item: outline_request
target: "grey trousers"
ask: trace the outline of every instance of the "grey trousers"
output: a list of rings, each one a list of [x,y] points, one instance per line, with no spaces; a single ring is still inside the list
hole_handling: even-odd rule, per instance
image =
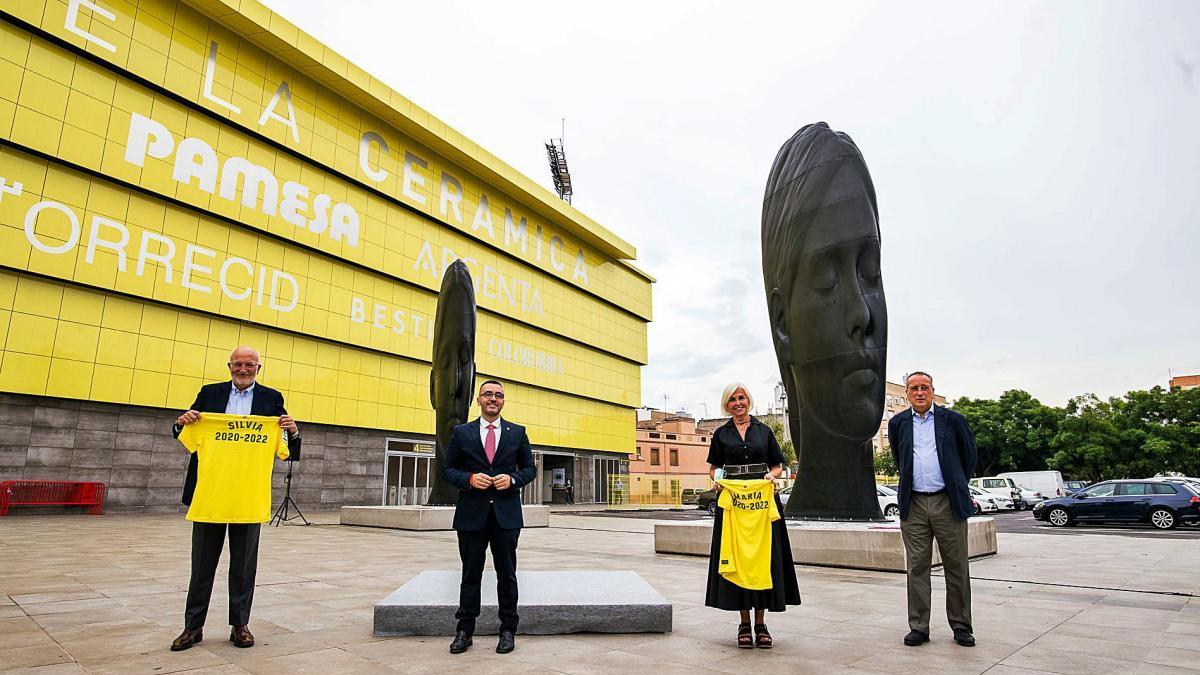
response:
[[[913,493],[911,499],[907,518],[900,523],[907,561],[907,589],[909,628],[928,634],[931,610],[931,581],[930,574],[934,539],[936,540],[941,556],[946,586],[946,608],[949,625],[953,629],[964,629],[973,632],[971,613],[971,596],[967,539],[968,533],[967,521],[958,519],[953,512],[947,494],[927,495]]]

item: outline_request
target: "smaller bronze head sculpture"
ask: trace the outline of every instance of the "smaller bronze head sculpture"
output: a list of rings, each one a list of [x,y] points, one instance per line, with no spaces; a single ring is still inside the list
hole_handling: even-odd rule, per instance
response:
[[[805,126],[780,149],[768,178],[762,217],[763,270],[773,342],[789,403],[789,420],[793,438],[798,439],[799,482],[786,513],[795,517],[860,519],[879,519],[870,440],[878,431],[884,404],[887,327],[887,314],[880,267],[880,242],[876,196],[863,156],[847,134],[832,131],[824,122]]]
[[[440,476],[445,460],[446,448],[455,426],[467,422],[473,391],[475,369],[476,305],[472,279],[465,263],[461,260],[456,260],[446,268],[439,294],[434,324],[433,344],[430,377],[430,402],[435,411],[435,475]],[[452,505],[456,503],[458,489],[443,480],[435,480],[427,501],[427,505]]]

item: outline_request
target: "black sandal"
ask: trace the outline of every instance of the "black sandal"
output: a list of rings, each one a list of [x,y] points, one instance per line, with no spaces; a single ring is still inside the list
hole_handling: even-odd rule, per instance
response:
[[[761,649],[771,649],[773,640],[765,624],[760,623],[755,625],[755,645]]]
[[[741,649],[752,649],[754,646],[753,637],[750,623],[741,623],[738,628],[737,646]]]

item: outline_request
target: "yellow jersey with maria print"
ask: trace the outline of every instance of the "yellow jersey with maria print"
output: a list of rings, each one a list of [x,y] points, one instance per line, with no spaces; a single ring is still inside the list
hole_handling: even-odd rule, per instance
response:
[[[718,481],[722,487],[717,504],[724,510],[723,515],[718,573],[735,585],[751,590],[766,590],[772,588],[771,569],[772,530],[771,523],[779,519],[780,515],[775,503],[773,482],[765,479],[741,480],[725,479]]]
[[[271,477],[275,456],[285,460],[289,454],[284,432],[275,417],[202,413],[199,421],[184,426],[178,438],[188,451],[198,453],[197,485],[186,519],[192,521],[214,523],[262,523],[271,519]]]

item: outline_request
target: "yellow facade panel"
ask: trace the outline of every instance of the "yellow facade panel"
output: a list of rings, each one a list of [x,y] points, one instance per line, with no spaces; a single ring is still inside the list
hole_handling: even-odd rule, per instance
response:
[[[45,194],[26,190],[0,200],[0,229],[29,260],[22,266],[14,255],[7,261],[12,268],[37,272],[97,288],[184,306],[227,317],[295,331],[426,361],[430,360],[436,295],[379,275],[202,215],[195,220],[195,242],[165,236],[167,221],[187,223],[178,229],[192,231],[190,215],[117,185],[5,147],[0,150],[0,174],[21,180],[20,169],[45,162]],[[638,365],[528,327],[487,311],[478,315],[477,356],[479,367],[502,377],[635,407],[641,395]],[[170,363],[170,349],[150,339],[174,340],[176,312],[148,304],[136,317],[116,313],[105,326],[142,335],[139,351]],[[58,285],[24,278],[17,292],[16,311],[56,316],[61,294]],[[278,265],[289,258],[307,261],[285,270]],[[312,281],[299,271],[310,270],[326,281]],[[83,210],[65,206],[67,201],[88,204]],[[130,213],[147,218],[142,223],[128,219]]]
[[[486,183],[409,136],[404,135],[279,59],[268,56],[262,49],[176,0],[141,0],[137,19],[121,15],[109,23],[93,18],[92,25],[105,22],[110,33],[119,35],[110,52],[85,39],[89,52],[164,87],[198,105],[288,147],[365,185],[381,191],[480,240],[487,241],[555,276],[586,289],[649,320],[650,316],[650,281],[584,243],[566,229],[534,216],[534,212],[508,194]],[[530,230],[543,230],[537,247],[523,246],[505,234],[505,212],[511,212],[514,224],[526,220]],[[76,45],[80,36],[69,28],[64,16],[49,13],[35,25]],[[407,111],[414,122],[425,120],[426,134],[444,138],[448,131],[414,105]],[[329,51],[332,67],[344,76],[351,71],[370,81],[366,74]],[[490,170],[521,183],[529,181],[491,157]],[[558,246],[568,255],[570,265],[551,259],[548,248]],[[590,269],[586,276],[579,275],[573,264],[578,253]],[[165,22],[140,17],[173,15],[173,29],[168,35]],[[479,228],[479,213],[491,213],[492,229]],[[158,62],[164,42],[171,44],[164,59],[175,67]],[[337,109],[337,118],[322,115],[321,111]],[[378,157],[378,165],[365,162],[362,157]],[[198,88],[195,76],[183,76],[185,70],[201,77]],[[136,44],[139,58],[130,57]],[[265,9],[253,2],[245,6]],[[178,76],[164,77],[164,70]]]
[[[422,433],[432,433],[433,421],[427,398],[428,365],[304,337],[298,337],[217,318],[199,318],[217,328],[207,332],[222,342],[198,345],[191,341],[158,337],[143,332],[165,333],[168,326],[198,326],[190,311],[158,306],[0,270],[0,286],[20,287],[26,280],[59,287],[60,314],[74,307],[86,307],[99,297],[105,308],[90,312],[88,321],[76,316],[47,317],[12,311],[0,363],[0,388],[12,392],[181,409],[189,406],[200,384],[228,377],[224,365],[233,346],[244,344],[259,346],[264,366],[260,380],[285,392],[293,414],[303,421],[387,429],[400,427]],[[506,409],[516,419],[531,420],[531,437],[538,443],[628,453],[632,439],[626,431],[633,411],[628,407],[592,401],[581,407],[575,397],[510,381],[506,386],[510,401]],[[104,327],[105,317],[134,315],[142,319],[137,331],[130,333]],[[60,356],[57,336],[85,332],[98,338],[65,343]],[[129,349],[115,358],[114,351],[123,345]],[[413,422],[405,427],[398,421],[407,418]],[[482,370],[481,378],[496,375]]]
[[[91,123],[103,116],[100,107],[109,113],[102,154],[98,149],[99,138],[84,133],[67,105],[65,115],[72,138],[83,139],[77,143],[64,141],[63,123],[19,105],[15,143],[139,185],[147,189],[348,260],[368,265],[430,289],[438,289],[444,265],[461,256],[475,275],[479,305],[644,364],[646,356],[646,323],[547,274],[538,272],[455,231],[436,224],[383,199],[270,148],[231,127],[224,127],[166,97],[157,96],[121,77],[115,84],[113,107],[86,95],[88,115],[80,124]],[[232,178],[228,198],[223,198],[224,176],[218,181],[216,165],[240,157],[269,171],[266,179],[278,189],[290,179],[310,193],[314,210],[319,199],[329,199],[328,205],[349,204],[357,214],[362,235],[356,247],[330,237],[330,224],[299,228],[284,220],[279,209],[285,198],[275,193],[272,218],[265,211],[265,196],[246,205],[245,182]],[[138,155],[143,167],[126,160],[126,149],[137,112],[122,108],[137,108],[149,113],[145,123],[167,128],[175,158]],[[213,154],[214,174],[208,184],[195,176],[176,177],[182,160],[184,142],[201,143]],[[603,329],[570,319],[581,316],[595,317]],[[558,245],[546,247],[541,256],[557,257]]]

